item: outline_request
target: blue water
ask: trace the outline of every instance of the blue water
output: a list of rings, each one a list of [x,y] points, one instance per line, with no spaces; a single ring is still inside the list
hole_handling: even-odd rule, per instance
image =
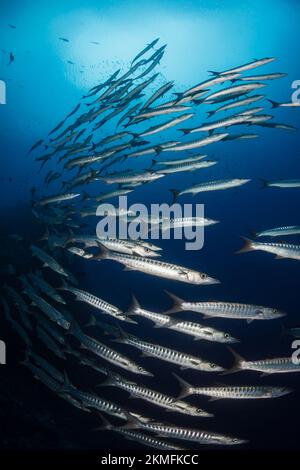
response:
[[[29,148],[68,114],[91,87],[106,79],[119,67],[125,72],[134,56],[151,40],[160,36],[160,44],[167,44],[166,52],[157,70],[161,74],[148,91],[149,95],[165,81],[174,80],[176,92],[208,78],[208,70],[224,70],[261,57],[278,57],[276,61],[252,73],[285,72],[287,77],[269,83],[262,93],[279,102],[291,101],[293,81],[300,79],[300,58],[297,52],[300,6],[298,1],[146,1],[139,3],[131,1],[84,1],[53,2],[1,1],[1,25],[0,78],[7,84],[7,104],[0,106],[1,129],[0,200],[4,234],[21,230],[28,242],[35,239],[36,228],[30,213],[30,187],[37,186],[40,197],[48,193],[41,185],[46,172],[57,167],[51,161],[40,174],[33,154],[26,155]],[[221,285],[204,287],[180,284],[134,272],[123,272],[121,266],[108,261],[91,265],[77,260],[72,265],[75,272],[80,274],[80,285],[124,309],[128,308],[132,291],[145,308],[162,311],[171,304],[162,289],[167,289],[186,299],[216,299],[274,306],[287,312],[284,323],[286,327],[299,326],[298,262],[291,260],[277,260],[265,253],[234,254],[241,246],[240,236],[250,236],[251,232],[278,226],[299,224],[299,190],[262,189],[261,179],[299,178],[299,132],[251,127],[245,131],[259,133],[259,139],[214,144],[207,152],[219,161],[217,166],[191,174],[183,173],[140,187],[128,196],[129,202],[157,203],[173,201],[169,188],[184,188],[203,180],[235,177],[252,179],[250,183],[238,189],[204,194],[193,199],[190,194],[181,198],[181,202],[200,202],[205,204],[205,215],[221,222],[205,231],[205,246],[200,252],[184,251],[184,241],[175,240],[161,241],[164,260],[201,270],[221,280]],[[231,376],[219,377],[188,371],[179,371],[191,383],[264,384],[288,386],[296,390],[293,394],[276,400],[224,401],[209,403],[204,399],[189,399],[216,414],[214,420],[202,420],[174,414],[174,423],[222,432],[250,439],[247,448],[298,448],[297,423],[300,417],[298,378],[296,374],[260,378],[258,374],[245,372]],[[15,337],[8,331],[8,376],[20,385],[27,384],[26,405],[34,409],[35,397],[39,397],[38,414],[47,411],[68,434],[68,440],[74,448],[138,448],[137,444],[121,441],[117,434],[103,433],[97,437],[89,432],[99,422],[73,409],[35,382],[24,368],[18,366],[20,356],[13,354]],[[248,359],[291,355],[291,338],[281,335],[281,321],[245,323],[231,320],[214,319],[208,323],[241,339],[237,349]],[[139,318],[139,329],[131,328],[146,339],[213,360],[228,367],[232,364],[232,357],[224,345],[194,341],[180,334],[150,328],[150,323]],[[144,383],[175,395],[179,389],[171,373],[177,367],[146,357],[142,363],[156,374]],[[124,405],[172,423],[173,416],[138,400],[128,400],[125,392],[105,388],[102,393],[107,397],[113,397]],[[102,378],[85,368],[80,374],[71,359],[67,367],[76,385],[88,390]],[[300,127],[300,110],[288,108],[274,110],[275,120]],[[114,168],[150,168],[151,158],[146,157]],[[82,304],[71,303],[72,313],[83,321],[91,311]],[[45,436],[43,447],[65,447],[63,437],[56,441]],[[137,351],[120,345],[120,349],[137,360]],[[98,138],[114,131],[115,123],[104,127]],[[167,140],[176,140],[180,135],[175,129],[167,134]],[[108,189],[101,183],[88,190],[95,193]],[[205,111],[199,106],[197,122],[205,118]],[[59,191],[61,180],[52,186],[53,192]],[[16,60],[8,66],[10,51]],[[165,137],[153,137],[153,142],[162,141]],[[89,228],[93,230],[97,221],[93,219]],[[265,101],[266,113],[273,112]],[[194,314],[185,314],[187,318],[196,319]],[[59,37],[69,38],[69,42],[60,41]],[[90,331],[98,338],[101,332]],[[290,238],[296,244],[300,238]],[[66,367],[54,358],[58,366]]]

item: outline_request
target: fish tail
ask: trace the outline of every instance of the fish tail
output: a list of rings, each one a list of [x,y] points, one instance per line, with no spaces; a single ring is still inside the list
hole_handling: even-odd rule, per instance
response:
[[[95,432],[95,431],[110,430],[114,430],[115,428],[103,415],[98,412],[99,413],[97,413],[101,420],[103,424],[103,425],[93,429],[92,431]]]
[[[261,189],[267,188],[269,185],[269,184],[268,180],[262,179],[264,178],[259,178],[259,179],[261,183]]]
[[[208,110],[207,115],[208,118],[214,115],[216,111],[214,110],[210,111],[209,112]]]
[[[113,373],[109,370],[107,370],[107,377],[101,383],[96,385],[96,387],[100,387],[113,386],[116,384],[116,379]]]
[[[183,299],[166,290],[163,291],[170,297],[173,302],[173,304],[171,308],[164,312],[166,314],[168,314],[180,311],[182,310],[182,307]]]
[[[181,128],[177,130],[181,131],[184,135],[186,135],[190,133],[190,129],[185,128]]]
[[[175,373],[171,374],[176,378],[179,383],[180,387],[180,392],[177,397],[176,400],[180,400],[185,397],[189,396],[191,394],[191,390],[192,386],[185,380],[180,377]]]
[[[275,108],[279,107],[280,105],[279,103],[273,100],[269,99],[266,100],[269,101],[272,105],[272,109]]]
[[[179,195],[180,191],[176,189],[170,189],[170,190],[173,195],[173,202],[176,202]]]
[[[91,258],[93,259],[98,260],[104,259],[109,257],[110,251],[110,250],[105,247],[101,242],[97,241],[96,243],[97,243],[99,250],[99,252],[95,255]]]
[[[212,75],[216,76],[220,75],[220,72],[209,70],[208,69],[208,73],[212,74]]]
[[[231,352],[234,357],[235,362],[234,363],[232,367],[221,374],[221,375],[225,375],[237,372],[241,370],[241,362],[244,361],[244,358],[238,353],[230,347],[228,345],[227,349]]]
[[[254,250],[253,245],[253,241],[245,237],[241,237],[244,241],[245,242],[243,247],[235,253],[238,254],[252,251]]]
[[[141,307],[136,297],[132,294],[132,300],[130,305],[128,309],[125,313],[125,315],[130,316],[132,315],[136,315],[136,310],[140,308],[142,308]]]

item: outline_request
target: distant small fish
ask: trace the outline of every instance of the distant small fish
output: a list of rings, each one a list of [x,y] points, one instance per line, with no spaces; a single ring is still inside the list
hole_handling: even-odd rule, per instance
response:
[[[95,45],[99,45],[100,43],[96,41],[91,41],[90,43]]]
[[[16,26],[12,24],[7,25],[12,29],[16,29]]]
[[[14,62],[15,58],[14,54],[11,52],[10,51],[9,60],[8,66],[12,64]]]
[[[69,39],[61,37],[59,37],[59,40],[66,42],[69,42]]]
[[[73,65],[75,65],[75,63],[70,60],[68,60],[67,63]]]

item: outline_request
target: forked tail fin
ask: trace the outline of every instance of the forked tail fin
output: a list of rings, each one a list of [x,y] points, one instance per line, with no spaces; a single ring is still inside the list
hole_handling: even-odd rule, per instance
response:
[[[186,381],[177,375],[178,374],[173,373],[173,376],[178,380],[180,387],[180,392],[177,397],[177,400],[179,400],[192,394],[192,391],[193,387]]]
[[[244,241],[244,245],[240,250],[236,251],[236,254],[244,253],[252,251],[256,250],[255,249],[253,246],[253,241],[247,238],[243,237],[241,237]]]

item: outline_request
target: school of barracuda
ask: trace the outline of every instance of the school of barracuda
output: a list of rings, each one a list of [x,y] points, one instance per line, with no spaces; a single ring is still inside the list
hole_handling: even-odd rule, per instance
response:
[[[220,72],[210,72],[212,77],[182,92],[174,92],[174,82],[162,83],[150,96],[147,90],[160,77],[159,73],[152,74],[162,60],[166,47],[158,45],[159,39],[155,39],[137,54],[125,72],[118,70],[103,82],[94,86],[75,107],[49,134],[31,147],[28,154],[46,149],[34,158],[44,172],[48,162],[56,160],[57,168],[46,173],[43,187],[33,195],[32,212],[44,235],[29,247],[34,268],[18,277],[15,284],[2,286],[1,300],[4,316],[25,346],[24,364],[36,379],[70,404],[85,412],[93,413],[100,422],[99,430],[113,431],[119,436],[153,448],[168,450],[192,448],[198,444],[227,446],[245,444],[248,436],[232,436],[205,429],[205,423],[214,416],[213,407],[192,406],[185,398],[190,395],[202,395],[214,400],[242,399],[270,399],[289,394],[291,390],[282,386],[218,385],[217,375],[248,370],[269,374],[300,372],[300,366],[293,363],[290,357],[245,359],[232,349],[236,361],[230,370],[206,357],[201,357],[143,339],[137,319],[142,316],[152,322],[154,338],[156,328],[174,331],[188,339],[227,345],[240,342],[229,332],[208,326],[209,319],[215,317],[248,322],[274,320],[287,315],[275,307],[216,301],[181,299],[173,293],[167,292],[174,305],[166,312],[146,310],[133,295],[132,303],[125,312],[91,292],[80,289],[71,269],[74,256],[83,263],[92,263],[100,270],[110,260],[122,264],[125,268],[161,278],[202,286],[221,283],[212,275],[172,263],[159,246],[143,239],[138,240],[98,237],[95,232],[86,233],[81,219],[94,216],[98,203],[131,193],[138,187],[150,184],[173,173],[202,171],[219,163],[207,154],[214,143],[257,138],[256,132],[231,133],[233,125],[255,126],[292,130],[293,126],[275,122],[263,105],[266,99],[259,89],[266,88],[268,80],[280,79],[286,75],[281,73],[246,75],[249,71],[273,62],[276,58],[263,58]],[[155,367],[150,360],[144,366],[142,354],[175,365],[180,369],[193,369],[199,372],[199,384],[189,384],[180,373],[176,375],[179,385],[172,396],[166,395],[155,381]],[[173,423],[153,420],[150,412],[141,415],[134,410],[134,400],[129,400],[126,408],[101,396],[102,387],[113,387],[130,396],[170,412]],[[246,185],[250,180],[237,174],[234,178],[205,180],[191,187],[170,190],[176,200],[182,195],[224,190]],[[261,250],[285,258],[300,260],[300,246],[282,242],[247,240],[241,251]],[[68,377],[68,357],[77,361],[77,368],[91,368],[99,373],[103,380],[95,391],[79,389],[76,385],[76,376]],[[154,220],[159,231],[201,225],[207,227],[223,221],[191,217]],[[269,227],[258,233],[257,237],[274,237],[300,234],[300,226]],[[119,163],[143,160],[144,170],[115,171],[110,168]],[[80,324],[72,313],[73,301],[88,305],[85,324]],[[300,180],[265,181],[263,186],[283,189],[300,186]],[[100,181],[114,188],[96,195],[90,194],[87,187]],[[123,343],[136,352],[134,360],[118,349],[118,343]],[[191,423],[189,427],[183,427],[175,422],[180,414],[189,415]],[[102,127],[113,120],[116,124],[115,133],[103,135]],[[178,139],[172,142],[163,136],[168,129],[178,130]],[[173,312],[195,312],[193,321],[176,317]],[[293,103],[281,103],[268,99],[272,108],[295,107]],[[205,386],[206,373],[215,374],[216,386]],[[48,357],[50,352],[61,360],[61,368],[54,367]],[[36,341],[43,345],[47,359],[34,351]],[[203,122],[196,119],[199,106],[209,117]],[[114,215],[134,218],[136,214],[120,210]],[[51,184],[61,182],[61,192],[50,191]],[[153,381],[153,388],[143,384],[143,375]],[[288,333],[300,337],[299,328],[293,328]],[[139,131],[138,123],[147,123],[146,129]],[[166,117],[165,122],[155,122],[155,117]],[[201,426],[194,418],[205,418]],[[14,266],[10,264],[8,272],[14,274]],[[113,416],[113,421],[108,420],[102,414]],[[258,102],[260,107],[246,108]],[[130,324],[135,333],[126,329]],[[224,116],[223,111],[235,113]],[[204,148],[205,154],[196,153]]]

